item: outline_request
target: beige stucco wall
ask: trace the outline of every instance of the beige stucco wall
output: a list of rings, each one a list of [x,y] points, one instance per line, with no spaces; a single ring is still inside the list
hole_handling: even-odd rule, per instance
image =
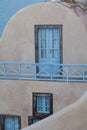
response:
[[[20,115],[22,120],[22,127],[24,127],[28,125],[28,116],[32,116],[32,93],[34,92],[49,93],[53,93],[53,113],[54,113],[60,110],[66,106],[74,102],[81,97],[81,95],[87,90],[87,86],[84,82],[84,84],[80,83],[64,83],[60,82],[36,81],[29,81],[11,80],[0,80],[0,114],[11,115]]]
[[[51,116],[33,125],[29,127],[27,127],[21,130],[47,130],[45,129],[50,130],[74,130],[72,129],[77,130],[86,130],[87,128],[87,114],[86,116],[87,110],[87,91],[84,96],[79,100],[75,103],[58,112]]]
[[[4,31],[3,35],[0,40],[0,61],[16,61],[21,62],[19,61],[26,62],[35,62],[35,52],[34,25],[54,25],[58,25],[62,24],[63,26],[63,63],[78,63],[83,64],[87,63],[87,50],[87,45],[86,47],[87,39],[87,31],[82,21],[79,16],[74,13],[73,11],[66,7],[58,3],[46,2],[43,3],[34,5],[25,8],[20,11],[13,16],[10,20]],[[17,80],[19,81],[14,80],[10,81],[11,80],[0,80],[0,114],[4,114],[19,115],[22,117],[22,127],[24,127],[28,125],[28,120],[27,116],[31,116],[32,114],[32,92],[53,93],[53,111],[54,113],[58,111],[77,100],[86,90],[87,88],[87,84],[85,83],[71,83],[43,81],[25,81]]]
[[[66,7],[58,3],[52,2],[43,2],[43,3],[32,5],[23,9],[14,15],[10,20],[7,26],[1,39],[0,46],[0,52],[1,58],[0,56],[0,61],[20,61],[27,62],[25,61],[31,62],[35,62],[35,48],[34,29],[34,25],[63,25],[63,34],[62,32],[63,38],[63,63],[87,63],[86,58],[87,52],[86,54],[87,46],[86,47],[87,39],[87,31],[80,17],[73,12],[73,11]],[[78,52],[77,50],[78,47]]]

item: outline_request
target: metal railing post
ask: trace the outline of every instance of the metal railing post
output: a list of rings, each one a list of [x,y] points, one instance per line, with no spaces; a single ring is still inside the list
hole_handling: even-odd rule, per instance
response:
[[[4,63],[4,74],[3,78],[6,79],[6,63]]]
[[[17,65],[19,65],[19,69],[18,76],[19,80],[21,80],[21,64],[21,63]]]

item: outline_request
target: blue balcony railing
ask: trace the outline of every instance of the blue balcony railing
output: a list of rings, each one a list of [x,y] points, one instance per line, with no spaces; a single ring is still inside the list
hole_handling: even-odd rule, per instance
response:
[[[87,65],[81,64],[47,64],[31,63],[15,62],[0,62],[0,79],[4,79],[17,80],[46,80],[66,82],[87,82]]]

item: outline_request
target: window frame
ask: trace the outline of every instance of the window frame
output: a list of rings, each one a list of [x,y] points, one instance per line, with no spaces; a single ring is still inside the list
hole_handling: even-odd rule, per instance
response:
[[[43,117],[33,116],[28,116],[28,125],[34,124],[33,121],[36,120],[40,120],[45,119]],[[35,121],[35,123],[36,123],[36,122]]]
[[[34,37],[35,43],[34,41],[35,45],[35,63],[38,63],[39,61],[39,51],[38,38],[38,30],[42,28],[60,28],[60,64],[64,63],[63,62],[63,34],[62,36],[63,32],[63,25],[34,25]]]
[[[13,115],[8,115],[0,114],[0,119],[1,123],[0,121],[0,127],[1,129],[0,130],[4,130],[5,128],[5,118],[18,118],[19,128],[20,130],[21,128],[21,116]]]
[[[32,103],[33,109],[32,108],[33,111],[33,115],[36,116],[43,118],[44,118],[52,114],[53,114],[53,94],[51,93],[34,93],[33,92],[32,97],[33,103],[32,101],[33,105]],[[48,113],[43,113],[41,112],[42,113],[39,112],[38,114],[37,109],[37,96],[46,96],[44,95],[49,96],[50,96],[50,112]]]

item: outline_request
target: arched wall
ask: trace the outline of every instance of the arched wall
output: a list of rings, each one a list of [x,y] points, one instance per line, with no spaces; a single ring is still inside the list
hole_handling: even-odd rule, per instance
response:
[[[87,33],[84,25],[79,17],[69,9],[61,4],[57,3],[45,2],[47,3],[43,3],[30,6],[26,8],[25,8],[14,15],[9,22],[5,30],[0,42],[0,61],[16,61],[21,62],[19,61],[26,62],[35,62],[35,48],[34,29],[34,25],[60,25],[60,23],[63,27],[62,33],[63,41],[63,63],[83,63],[81,64],[87,63],[86,57],[87,55],[87,51],[86,53],[87,47],[86,45],[87,41]],[[87,84],[85,83],[71,83],[40,81],[34,81],[8,80],[1,80],[0,83],[0,98],[1,96],[0,103],[0,112],[1,114],[20,115],[22,119],[22,127],[28,125],[28,116],[32,116],[32,93],[34,92],[49,93],[53,93],[53,113],[57,112],[58,111],[68,105],[72,103],[80,97],[87,89]]]
[[[43,2],[43,3],[38,4],[27,7],[21,10],[12,17],[7,26],[1,39],[0,49],[0,53],[1,57],[0,56],[0,61],[16,61],[31,62],[35,62],[35,38],[34,34],[35,34],[34,30],[34,26],[37,25],[62,25],[63,27],[62,33],[63,51],[63,63],[78,63],[82,64],[87,63],[86,58],[87,52],[86,54],[87,46],[86,47],[87,39],[87,33],[84,25],[81,20],[79,16],[76,15],[73,11],[66,7],[58,3],[47,2]]]

